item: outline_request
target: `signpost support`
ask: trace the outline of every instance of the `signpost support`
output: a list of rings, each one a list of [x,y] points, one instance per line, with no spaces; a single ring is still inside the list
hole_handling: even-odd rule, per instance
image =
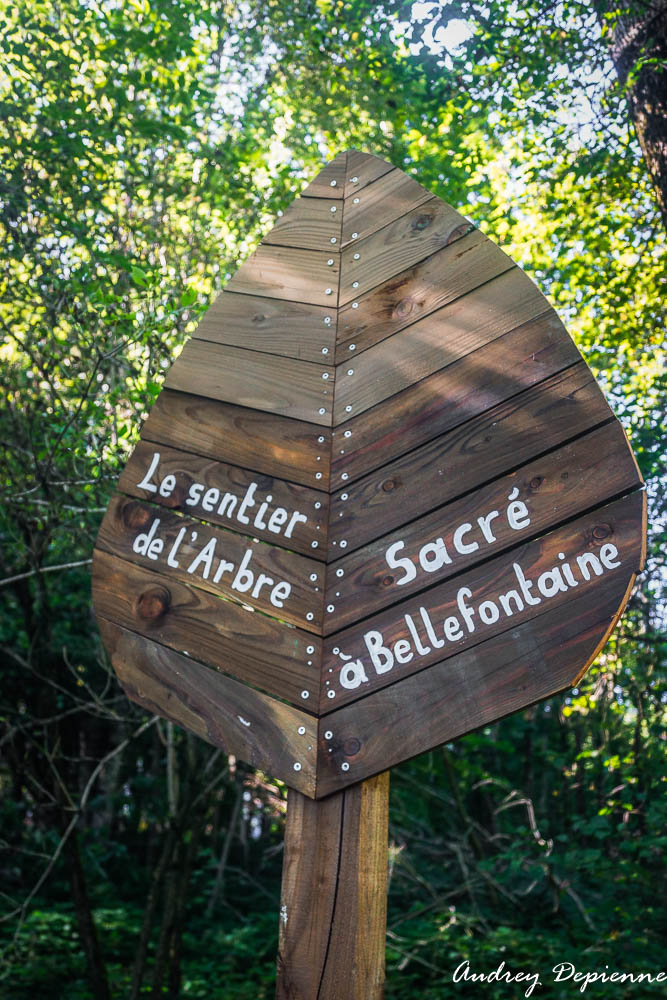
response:
[[[384,997],[387,871],[389,771],[318,801],[289,789],[281,902],[276,1000],[380,1000]]]

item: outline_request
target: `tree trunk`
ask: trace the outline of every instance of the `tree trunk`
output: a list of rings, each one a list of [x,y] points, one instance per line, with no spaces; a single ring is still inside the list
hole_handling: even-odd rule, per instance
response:
[[[630,113],[657,198],[664,224],[667,229],[667,0],[642,1],[632,0],[613,24],[610,53],[621,84],[626,90]],[[600,13],[615,13],[619,8],[617,4],[603,3],[598,8]]]
[[[74,829],[65,843],[63,852],[67,859],[68,874],[77,918],[79,935],[86,958],[88,975],[95,1000],[110,1000],[110,993],[104,960],[102,956],[94,920],[87,891],[85,878],[80,856],[77,833]]]

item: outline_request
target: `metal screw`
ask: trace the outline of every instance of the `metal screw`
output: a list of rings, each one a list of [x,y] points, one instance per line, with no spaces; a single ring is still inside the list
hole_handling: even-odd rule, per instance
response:
[[[351,183],[358,183],[358,176],[355,176],[351,178]]]
[[[308,699],[309,695],[309,693],[306,689],[301,692],[301,696],[303,700]]]
[[[298,728],[298,732],[300,735],[304,735],[306,733],[306,729],[305,726],[299,726]]]
[[[347,541],[345,540],[341,540],[340,545],[341,548],[346,548],[347,546]]]
[[[340,578],[341,576],[342,578],[344,574],[344,570],[339,568],[339,569],[336,570],[336,576]]]
[[[343,473],[341,477],[343,481],[345,481],[349,478],[349,474],[347,473]]]
[[[331,650],[334,655],[338,655],[340,651],[339,647],[335,647]]]
[[[353,309],[357,309],[359,304],[357,303],[359,302],[353,302],[352,307]]]
[[[332,214],[337,212],[337,207],[332,205],[330,210]]]
[[[315,509],[320,509],[321,507],[321,502],[317,501],[314,505]]]
[[[353,199],[353,204],[358,204],[360,200],[358,197],[357,197]]]
[[[348,405],[345,407],[345,411],[347,412],[351,412],[352,410],[352,405]]]
[[[319,408],[318,412],[320,415],[324,415],[326,411],[324,407],[320,407],[322,408]]]
[[[361,253],[357,252],[353,255],[353,259],[355,260],[359,260],[360,258],[360,254]]]
[[[329,349],[325,347],[324,349],[323,347],[321,352],[323,355],[327,355],[329,353]]]
[[[311,575],[310,573],[310,579],[313,583],[314,582],[317,580],[317,575],[316,573],[312,573]]]
[[[348,369],[347,372],[348,376],[350,376],[354,374],[354,369]]]
[[[328,697],[331,698],[335,698],[335,691],[333,690],[329,690],[327,693]]]
[[[324,733],[324,736],[325,740],[329,740],[333,738],[333,732],[329,730]]]
[[[324,436],[319,436],[317,440],[318,440],[318,443],[323,443],[325,439]]]
[[[318,541],[314,541],[311,543],[311,547],[313,548],[317,548],[318,546]]]
[[[332,180],[330,183],[331,188],[332,187],[336,187],[337,186],[337,182],[336,180]]]
[[[359,233],[355,232],[353,233],[352,234],[352,239],[356,239],[358,238],[358,234]]]
[[[331,317],[328,316],[324,318],[324,324],[326,325],[330,325],[332,321]]]
[[[341,769],[344,771],[348,771],[350,766],[348,762],[343,762],[341,765]]]
[[[329,265],[327,266],[332,266],[334,263],[334,259],[328,259],[327,263]]]
[[[315,649],[315,648],[313,645],[309,645],[306,650],[307,654],[310,654],[314,653]]]
[[[302,766],[299,762],[295,762],[293,766],[294,770],[298,772],[299,771],[301,770]]]
[[[330,243],[332,244],[336,244],[337,240],[337,238],[333,237],[330,239]]]
[[[349,497],[349,495],[346,491],[345,493],[341,494],[341,499],[342,501],[346,501]]]
[[[320,480],[322,477],[322,473],[318,472],[315,477],[317,479],[315,480]]]
[[[357,288],[359,286],[359,282],[358,281],[354,281],[352,285],[353,288]]]
[[[344,432],[344,437],[347,438],[351,437],[351,433],[353,433],[349,430],[348,430]]]
[[[306,619],[309,621],[312,621],[314,617],[313,613],[312,612],[308,612],[306,615]]]
[[[327,612],[332,614],[335,609],[335,606],[331,604],[327,606]]]
[[[329,376],[329,374],[330,373],[326,372],[322,374],[322,379],[324,380],[328,380]]]
[[[327,295],[331,295],[333,291],[332,288],[328,288],[325,290],[325,294]]]
[[[354,351],[356,348],[356,344],[352,344],[348,346],[350,351]]]

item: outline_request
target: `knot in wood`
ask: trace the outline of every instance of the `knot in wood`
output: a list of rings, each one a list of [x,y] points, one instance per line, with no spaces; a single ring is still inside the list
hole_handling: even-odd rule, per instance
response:
[[[413,311],[415,303],[411,297],[406,297],[398,302],[392,312],[392,318],[406,318]]]
[[[402,485],[401,477],[395,477],[385,480],[382,484],[382,490],[388,493],[398,488]]]
[[[162,505],[170,509],[180,509],[184,504],[189,493],[190,487],[194,481],[189,477],[185,477],[184,481],[176,485],[172,493],[166,498],[162,499]]]
[[[155,586],[150,588],[142,593],[137,600],[136,611],[139,618],[155,621],[166,613],[170,604],[170,593],[166,588],[159,586]]]
[[[445,241],[445,245],[449,245],[465,235],[474,229],[473,225],[469,223],[465,223],[454,228]]]
[[[355,756],[361,748],[361,741],[357,738],[348,738],[343,745],[343,751],[346,757]]]
[[[424,213],[424,214],[418,216],[412,223],[411,228],[416,231],[421,231],[427,228],[433,222],[433,215]]]
[[[529,486],[532,491],[538,491],[544,480],[544,477],[539,475],[534,477],[530,481]]]
[[[612,534],[612,530],[609,524],[602,524],[594,527],[592,533],[593,539],[596,541],[601,541],[608,537]]]
[[[383,586],[387,587],[388,586],[392,585],[394,581],[394,576],[390,575],[385,575],[382,581]]]
[[[151,510],[131,500],[122,507],[122,519],[125,525],[131,529],[138,530],[147,526],[152,516]]]

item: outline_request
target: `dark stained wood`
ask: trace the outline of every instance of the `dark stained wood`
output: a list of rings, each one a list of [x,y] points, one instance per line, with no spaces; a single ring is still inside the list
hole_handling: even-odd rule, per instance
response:
[[[567,604],[585,594],[594,602],[608,584],[624,593],[640,568],[644,557],[643,539],[636,530],[645,518],[645,492],[638,491],[573,521],[562,527],[466,571],[454,579],[435,586],[325,640],[323,659],[323,682],[319,713],[359,699],[461,652],[467,648],[557,607],[563,608],[564,621],[569,615]],[[408,646],[401,649],[402,663],[397,658],[392,667],[378,673],[371,663],[364,637],[372,631],[381,633],[383,645],[391,649],[398,640],[405,640]],[[599,553],[605,544],[614,545],[618,553],[611,561],[621,565],[590,574],[587,581],[576,566],[576,557],[586,552]],[[575,587],[569,586],[547,597],[538,593],[537,580],[546,572],[566,564],[574,567]],[[496,602],[496,610],[502,607],[498,597],[511,591],[519,593],[522,607],[511,602],[509,614],[501,611],[494,622],[485,623],[479,609],[484,601]],[[345,661],[361,659],[368,680],[354,688],[342,686],[338,678]],[[456,602],[462,588],[466,588],[466,605],[475,609],[471,632]],[[516,563],[533,583],[531,603],[523,593],[514,567]],[[442,624],[454,616],[459,622],[459,628],[452,628],[457,637],[447,637]],[[408,622],[413,622],[422,644],[420,653]],[[433,635],[429,636],[422,614],[422,607],[432,624]],[[328,697],[329,690],[335,691],[335,698]]]
[[[301,420],[323,425],[331,425],[332,402],[335,372],[334,368],[208,342],[203,340],[191,339],[169,371],[165,383],[165,387]]]
[[[201,661],[267,693],[286,700],[305,711],[316,713],[321,642],[319,638],[231,601],[225,601],[197,587],[182,584],[172,576],[150,571],[96,549],[93,564],[93,597],[98,615],[156,642]],[[308,698],[302,698],[302,691],[308,691]]]
[[[388,172],[358,192],[346,193],[343,218],[342,241],[343,247],[351,243],[359,243],[391,221],[405,214],[432,197],[431,193],[427,191],[413,179],[399,170],[395,169]]]
[[[552,309],[537,318],[444,368],[335,429],[333,435],[331,481],[334,490],[493,407],[580,360],[581,356]]]
[[[281,246],[326,251],[330,250],[333,256],[340,248],[343,213],[343,208],[339,200],[325,196],[321,198],[308,197],[295,199],[285,210],[282,216],[278,218],[271,230],[263,238],[262,243]]]
[[[266,475],[140,439],[120,478],[119,488],[122,492],[227,528],[288,548],[317,559],[326,559],[329,495]],[[173,475],[176,484],[172,492],[162,496],[160,489],[165,478]],[[232,507],[230,501],[219,514],[219,510],[228,493],[239,499]],[[280,506],[288,513],[289,519],[280,525],[283,515],[277,513],[272,523],[271,518]],[[145,479],[153,465],[156,453],[160,458],[149,481]],[[243,510],[244,499],[253,488],[252,503]],[[261,505],[271,497],[270,506],[263,515]],[[295,512],[307,517],[307,522],[292,517]],[[237,518],[240,512],[250,523],[245,524]],[[284,533],[291,529],[289,537]]]
[[[213,459],[220,460],[297,483],[325,490],[329,487],[329,463],[325,460],[330,450],[330,429],[194,395],[162,389],[142,429],[142,438],[152,442],[169,445]]]
[[[230,291],[318,305],[336,307],[340,255],[324,251],[304,250],[286,247],[278,247],[261,243],[255,251],[231,278],[226,287]],[[329,265],[327,261],[333,257],[334,265]],[[329,287],[332,291],[327,293]]]
[[[406,270],[377,285],[363,296],[359,287],[355,291],[356,308],[351,301],[339,311],[336,353],[336,363],[344,362],[470,291],[513,267],[512,261],[494,243],[475,230]],[[419,233],[421,238],[402,242],[399,249],[388,248],[388,258],[395,264],[407,247],[414,247],[413,258],[418,252],[424,258],[430,235]],[[354,269],[350,269],[349,285],[356,280]],[[343,257],[343,278],[345,282],[345,256]],[[364,262],[360,255],[359,266]]]
[[[98,624],[113,666],[127,695],[147,710],[167,718],[211,743],[280,779],[307,795],[315,794],[316,719],[306,713],[267,696],[159,644],[100,618]],[[302,765],[295,771],[294,763]]]
[[[615,420],[487,485],[385,536],[328,567],[325,605],[333,604],[336,610],[333,625],[337,629],[449,577],[467,568],[604,502],[641,487],[642,480],[633,457]],[[424,571],[419,560],[420,548],[440,540],[444,542],[450,562],[432,571]],[[400,542],[405,545],[395,553],[402,559],[409,559],[416,571],[416,578],[397,584],[407,576],[404,568],[393,568],[386,560],[387,549]],[[520,530],[511,527],[507,514],[510,503],[518,500],[525,504],[530,525]],[[458,553],[453,540],[454,532],[462,524],[473,525],[465,541],[479,545],[475,552]],[[477,519],[488,515],[497,510],[498,516],[485,523],[494,541],[486,539]],[[426,562],[435,557],[432,551],[425,556]]]
[[[621,585],[607,587],[592,600],[584,596],[567,604],[567,618],[559,607],[494,638],[481,643],[422,672],[330,714],[320,720],[320,731],[332,733],[329,740],[320,739],[317,769],[317,795],[324,796],[446,742],[553,695],[572,685],[594,660],[617,621],[628,595]],[[341,764],[347,763],[350,770],[342,771]]]
[[[330,559],[340,554],[343,540],[348,552],[508,471],[610,419],[611,411],[587,366],[582,362],[514,397],[348,486],[331,498]]]
[[[359,191],[394,169],[393,165],[377,156],[354,150],[349,150],[347,156],[347,161],[345,191],[346,198],[353,198]]]
[[[98,535],[97,546],[114,555],[217,595],[245,604],[263,613],[311,631],[319,631],[322,619],[322,593],[324,586],[324,566],[287,549],[267,544],[116,493],[110,502]],[[148,541],[140,550],[137,543],[141,537],[162,542],[160,552],[148,549]],[[237,571],[245,565],[239,586],[234,587]],[[212,559],[200,558],[208,546],[213,549]],[[289,595],[285,597],[283,583],[290,585]],[[228,567],[217,580],[219,567],[224,568]]]
[[[328,308],[251,295],[245,295],[224,291],[218,296],[196,328],[193,337],[241,348],[246,348],[320,364],[331,364],[335,355],[336,323],[335,312]]]
[[[289,791],[285,838],[276,999],[284,1000],[383,1000],[386,921],[389,776],[387,772],[316,803],[297,792]]]
[[[301,193],[301,197],[313,197],[342,199],[344,196],[346,180],[346,165],[348,156],[348,152],[342,152],[327,164],[323,168]]]
[[[389,280],[461,238],[473,228],[472,224],[452,208],[436,198],[432,198],[394,221],[386,220],[384,227],[360,244],[356,240],[342,252],[341,269],[340,306],[348,305],[345,311],[346,323],[351,324],[357,317],[350,313],[352,300],[358,300],[371,289]],[[481,233],[478,238],[490,243]],[[359,309],[364,308],[359,300]],[[513,266],[509,260],[507,266]]]
[[[458,298],[404,330],[377,344],[337,370],[333,424],[338,425],[427,376],[544,313],[548,306],[547,301],[531,280],[518,268],[513,268]]]

